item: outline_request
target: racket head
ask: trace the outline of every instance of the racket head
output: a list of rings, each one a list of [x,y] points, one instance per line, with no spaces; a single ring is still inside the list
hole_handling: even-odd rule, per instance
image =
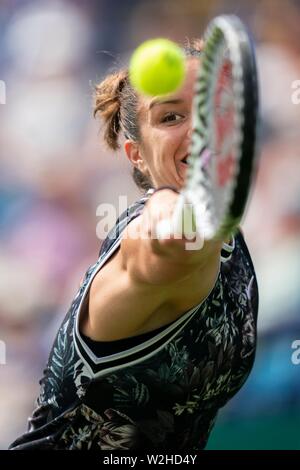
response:
[[[244,212],[253,178],[257,151],[256,146],[258,115],[258,87],[255,54],[252,40],[245,26],[235,15],[222,15],[213,19],[209,24],[204,35],[205,44],[198,77],[196,81],[193,108],[193,130],[188,169],[184,191],[188,199],[193,203],[197,220],[206,239],[224,239],[236,229]]]

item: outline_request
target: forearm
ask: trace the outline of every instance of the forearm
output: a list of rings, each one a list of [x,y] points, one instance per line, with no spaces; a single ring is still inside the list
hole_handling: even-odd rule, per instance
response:
[[[189,250],[188,248],[191,241],[183,237],[179,238],[172,237],[165,239],[158,239],[156,236],[156,225],[162,217],[166,218],[170,217],[174,208],[178,195],[172,191],[167,190],[154,194],[148,202],[141,216],[131,222],[124,233],[122,244],[124,262],[124,266],[136,280],[139,280],[153,284],[166,284],[175,282],[191,274],[196,269],[204,268],[211,259],[215,260],[216,254],[220,253],[221,247],[221,242],[207,242],[200,244],[200,248]]]

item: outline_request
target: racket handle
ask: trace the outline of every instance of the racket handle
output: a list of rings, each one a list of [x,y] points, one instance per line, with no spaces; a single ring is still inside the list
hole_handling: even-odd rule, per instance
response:
[[[158,222],[156,226],[156,232],[157,238],[162,239],[172,238],[170,237],[175,235],[175,238],[182,238],[183,236],[188,239],[193,239],[196,235],[196,224],[195,220],[193,207],[191,203],[186,200],[184,194],[179,194],[177,202],[175,206],[173,214],[171,219],[165,219]]]

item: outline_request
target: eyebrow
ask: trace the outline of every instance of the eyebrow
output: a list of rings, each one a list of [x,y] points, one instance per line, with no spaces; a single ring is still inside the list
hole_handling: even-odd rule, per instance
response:
[[[179,104],[183,102],[183,100],[181,99],[168,99],[166,100],[156,99],[152,101],[151,102],[149,106],[149,110],[155,106],[157,105],[172,104]]]

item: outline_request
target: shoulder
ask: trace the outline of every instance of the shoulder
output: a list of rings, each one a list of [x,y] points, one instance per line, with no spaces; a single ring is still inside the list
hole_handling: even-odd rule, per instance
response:
[[[108,233],[106,237],[102,243],[101,248],[99,253],[99,257],[102,257],[107,254],[114,244],[120,239],[123,232],[129,224],[132,221],[142,213],[144,209],[145,205],[151,194],[150,190],[142,196],[132,204],[118,217],[114,226]]]

